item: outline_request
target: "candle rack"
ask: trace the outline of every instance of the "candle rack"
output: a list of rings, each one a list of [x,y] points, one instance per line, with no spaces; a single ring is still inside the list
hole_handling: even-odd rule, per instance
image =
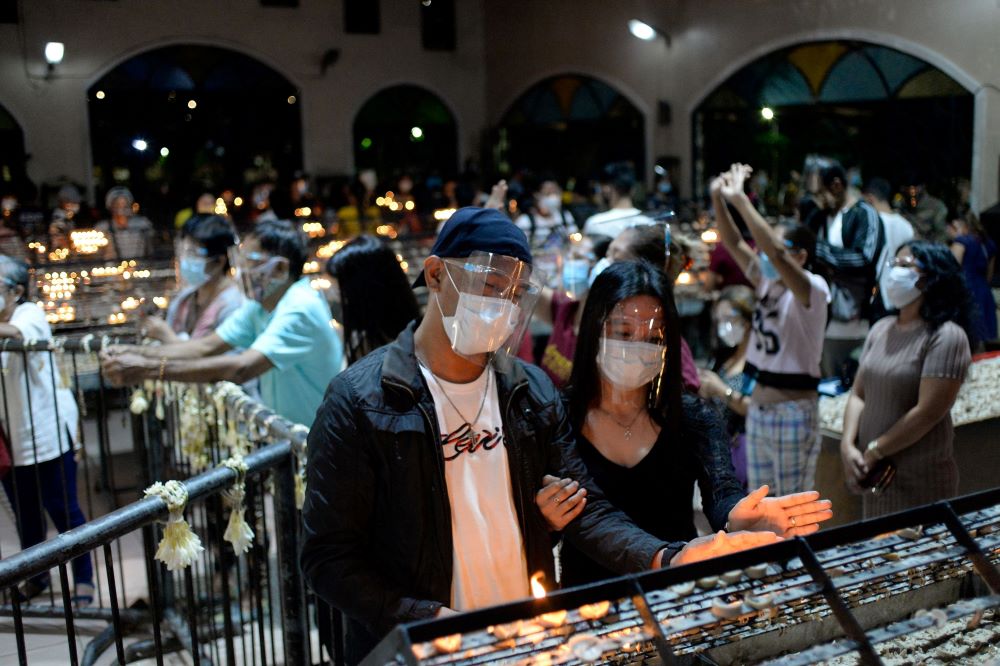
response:
[[[1000,492],[998,488],[702,562],[638,574],[467,613],[398,626],[365,658],[364,666],[470,666],[499,663],[519,665],[693,663],[751,663],[814,664],[851,654],[861,664],[882,664],[877,646],[955,619],[981,617],[984,610],[1000,607]],[[960,600],[970,589],[978,589],[978,595]],[[931,614],[913,613],[929,607],[937,608]]]

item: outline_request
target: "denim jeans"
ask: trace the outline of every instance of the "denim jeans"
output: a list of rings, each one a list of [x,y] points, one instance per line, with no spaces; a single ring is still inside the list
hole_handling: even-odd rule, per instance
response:
[[[61,533],[85,523],[86,519],[80,507],[77,492],[77,465],[72,449],[57,458],[34,465],[16,466],[1,481],[14,510],[22,550],[40,543],[46,539],[47,527],[43,509],[47,513],[57,529]],[[74,584],[93,584],[93,568],[90,553],[78,556],[72,562]],[[48,571],[31,579],[44,586],[48,581]]]

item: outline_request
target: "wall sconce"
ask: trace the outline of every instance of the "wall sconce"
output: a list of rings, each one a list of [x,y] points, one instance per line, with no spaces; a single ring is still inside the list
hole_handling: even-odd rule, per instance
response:
[[[44,49],[44,53],[47,64],[48,62],[46,77],[47,79],[52,77],[54,72],[55,66],[61,63],[64,57],[65,49],[63,42],[46,42]]]
[[[635,37],[644,41],[653,41],[658,36],[662,37],[669,48],[671,41],[669,35],[665,32],[643,21],[636,19],[632,19],[628,21],[629,32]]]

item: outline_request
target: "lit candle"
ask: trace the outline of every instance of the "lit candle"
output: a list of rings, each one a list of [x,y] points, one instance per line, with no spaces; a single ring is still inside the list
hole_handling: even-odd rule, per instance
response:
[[[566,622],[567,610],[556,610],[550,612],[541,614],[538,619],[544,626],[553,627],[557,627],[562,625]],[[544,599],[546,596],[546,590],[539,581],[544,575],[541,571],[531,576],[530,583],[533,596],[537,599]]]
[[[595,603],[583,605],[579,609],[580,616],[586,620],[595,620],[603,618],[608,613],[610,606],[609,600]]]
[[[436,650],[437,650],[441,653],[449,654],[455,652],[461,647],[462,639],[461,634],[452,634],[434,639],[433,644]]]

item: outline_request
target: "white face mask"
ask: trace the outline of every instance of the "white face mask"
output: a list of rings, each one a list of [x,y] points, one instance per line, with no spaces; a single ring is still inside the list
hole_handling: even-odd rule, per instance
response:
[[[722,321],[717,325],[717,335],[721,342],[728,347],[735,347],[741,343],[746,333],[746,327],[742,322]]]
[[[603,337],[597,359],[597,364],[605,378],[620,388],[629,390],[638,388],[648,383],[660,373],[663,364],[664,346],[645,342],[624,341]]]
[[[507,299],[478,296],[460,292],[454,316],[445,316],[442,311],[443,325],[453,348],[458,354],[473,355],[497,351],[515,330],[520,320],[520,306]]]
[[[540,202],[544,208],[553,213],[557,213],[561,208],[561,197],[558,195],[547,195],[540,198]]]
[[[916,285],[920,277],[916,270],[903,266],[893,266],[887,276],[885,287],[886,296],[893,307],[899,309],[913,302],[921,295],[921,291]]]

